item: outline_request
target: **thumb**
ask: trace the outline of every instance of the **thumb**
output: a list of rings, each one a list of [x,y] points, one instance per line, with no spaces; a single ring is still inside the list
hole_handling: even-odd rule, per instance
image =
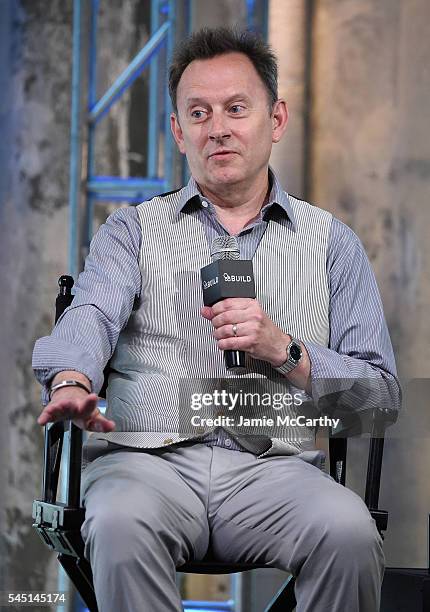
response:
[[[201,315],[205,318],[211,321],[214,316],[214,314],[212,308],[208,306],[203,306],[201,309]]]

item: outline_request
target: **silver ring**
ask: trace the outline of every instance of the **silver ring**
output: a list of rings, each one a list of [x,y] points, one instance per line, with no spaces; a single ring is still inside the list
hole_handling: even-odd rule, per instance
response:
[[[237,337],[237,324],[233,324],[232,326],[232,330],[235,337]]]

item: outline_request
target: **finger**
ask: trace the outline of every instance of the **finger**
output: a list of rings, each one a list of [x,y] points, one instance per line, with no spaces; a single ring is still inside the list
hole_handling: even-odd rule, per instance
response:
[[[97,408],[99,399],[96,393],[91,393],[86,396],[80,403],[79,410],[81,414],[85,416],[89,416]]]
[[[250,298],[228,298],[218,302],[212,306],[212,310],[215,315],[231,310],[243,310],[248,308],[255,304],[257,300]]]
[[[248,351],[250,348],[250,344],[249,337],[234,337],[232,338],[228,338],[222,339],[217,342],[218,348],[221,350],[241,350]]]
[[[81,416],[90,416],[97,407],[98,401],[98,397],[96,394],[92,393],[83,398],[78,400],[74,399],[66,399],[62,402],[64,409],[69,410],[74,414]]]
[[[45,412],[42,412],[39,416],[37,420],[37,423],[42,426],[48,423],[49,422],[51,422],[51,418],[50,415]]]
[[[113,431],[116,427],[115,422],[106,418],[100,413],[90,420],[86,425],[87,430],[100,433],[100,432],[107,433]]]
[[[97,406],[98,396],[95,394],[89,394],[84,400],[68,399],[65,398],[56,402],[54,401],[47,405],[37,420],[39,424],[43,425],[49,422],[54,422],[60,420],[65,420],[71,418],[77,418],[83,415],[90,415]]]
[[[248,317],[246,310],[228,310],[230,311],[223,312],[215,316],[212,320],[213,326],[217,329],[221,327],[236,324],[241,324],[245,323]]]
[[[205,306],[201,308],[201,315],[205,318],[209,320],[211,320],[213,317],[214,316],[212,307],[207,306]]]
[[[64,403],[59,403],[46,407],[39,417],[38,422],[41,426],[49,422],[55,422],[61,420],[65,420],[72,417],[76,414],[76,407],[69,407],[71,406]]]
[[[214,337],[218,340],[229,338],[235,338],[243,336],[247,336],[249,332],[249,324],[246,322],[242,322],[239,324],[235,323],[236,327],[236,335],[233,330],[233,324],[227,324],[215,329],[213,333]]]

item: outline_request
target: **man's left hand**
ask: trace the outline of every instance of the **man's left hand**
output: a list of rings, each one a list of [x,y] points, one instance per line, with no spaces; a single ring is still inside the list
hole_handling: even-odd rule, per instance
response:
[[[284,363],[286,359],[286,348],[292,338],[274,324],[264,311],[257,300],[249,298],[228,298],[217,303],[211,307],[206,306],[202,308],[201,315],[211,321],[215,329],[214,333],[219,350],[243,350],[256,359],[265,361],[276,367]]]

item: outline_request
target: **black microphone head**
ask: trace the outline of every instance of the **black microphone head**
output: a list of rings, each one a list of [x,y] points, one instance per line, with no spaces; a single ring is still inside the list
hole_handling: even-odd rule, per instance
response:
[[[224,236],[219,236],[214,239],[211,246],[211,255],[212,261],[223,260],[240,260],[240,252],[238,242],[235,236],[222,235]]]

